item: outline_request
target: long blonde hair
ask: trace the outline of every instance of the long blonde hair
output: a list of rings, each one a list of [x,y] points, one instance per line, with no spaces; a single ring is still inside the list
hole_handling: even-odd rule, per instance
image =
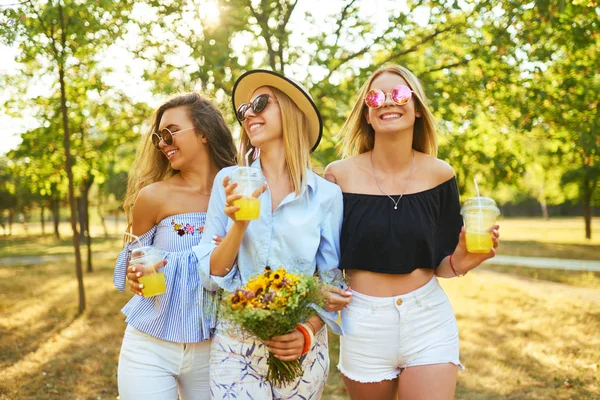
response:
[[[413,98],[415,102],[415,110],[421,113],[421,117],[416,119],[414,126],[412,147],[416,150],[437,157],[437,139],[435,118],[430,110],[428,101],[420,81],[411,71],[404,67],[392,64],[382,66],[371,75],[358,92],[358,97],[347,120],[342,127],[339,133],[342,143],[343,158],[367,152],[373,149],[375,138],[375,133],[371,125],[367,123],[365,115],[366,106],[364,100],[374,79],[384,73],[393,73],[402,77],[414,93]]]
[[[131,230],[134,203],[141,189],[153,183],[167,179],[179,172],[172,168],[167,158],[153,146],[151,139],[152,133],[157,131],[162,117],[166,110],[183,106],[194,126],[194,132],[199,137],[203,135],[207,140],[208,151],[215,166],[219,169],[236,164],[236,149],[230,129],[226,123],[220,110],[206,98],[197,93],[186,93],[177,95],[168,100],[155,110],[152,119],[152,124],[148,133],[142,136],[140,144],[136,153],[136,157],[128,176],[128,185],[123,205],[127,221],[127,231]]]
[[[279,104],[282,118],[282,126],[286,165],[289,176],[296,195],[299,195],[306,182],[307,169],[311,169],[310,152],[310,146],[308,136],[308,121],[305,115],[298,107],[285,93],[271,86],[267,86],[273,93]],[[242,128],[240,135],[240,149],[242,154],[238,157],[241,164],[244,153],[251,149],[257,150],[251,143],[247,132]],[[257,152],[253,151],[252,162],[256,157]]]

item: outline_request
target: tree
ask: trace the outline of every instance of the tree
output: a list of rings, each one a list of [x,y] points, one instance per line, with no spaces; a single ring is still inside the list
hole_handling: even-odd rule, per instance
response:
[[[529,91],[532,102],[542,106],[530,111],[527,116],[530,126],[545,129],[552,138],[562,143],[555,151],[561,158],[565,170],[561,180],[562,184],[574,183],[579,188],[574,199],[583,205],[586,238],[591,240],[592,207],[596,200],[600,184],[600,100],[597,95],[600,91],[600,60],[598,56],[600,37],[600,7],[594,2],[577,1],[557,3],[545,0],[536,2],[535,6],[523,10],[521,29],[517,33],[523,48],[528,51],[529,59],[533,66]]]
[[[17,204],[17,199],[15,195],[15,187],[14,178],[11,173],[10,168],[11,162],[5,157],[1,157],[0,160],[0,224],[3,229],[5,235],[8,229],[8,235],[12,235],[12,223],[13,217]],[[7,211],[8,217],[5,222],[4,215],[5,210]]]
[[[14,26],[9,27],[5,26],[0,31],[0,36],[10,44],[17,44],[23,53],[19,61],[35,70],[45,69],[54,74],[60,94],[60,103],[65,161],[65,169],[68,179],[68,192],[75,257],[75,262],[79,299],[78,312],[82,313],[85,309],[85,300],[79,238],[76,221],[76,210],[72,155],[71,150],[71,132],[69,124],[69,101],[67,94],[73,67],[82,60],[92,60],[94,55],[122,33],[121,29],[131,6],[130,2],[96,1],[73,2],[66,0],[51,1],[39,4],[30,0],[19,4],[14,8],[2,8],[2,13],[8,18],[19,22]]]

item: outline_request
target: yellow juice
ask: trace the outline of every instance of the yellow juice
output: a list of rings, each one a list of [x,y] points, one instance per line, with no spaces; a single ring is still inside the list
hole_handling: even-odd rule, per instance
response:
[[[468,252],[473,253],[489,253],[493,246],[492,237],[492,233],[472,233],[466,232],[466,244]]]
[[[144,297],[150,297],[165,293],[166,291],[166,284],[164,272],[159,272],[143,276],[139,278],[139,282],[145,286],[142,290]]]
[[[250,197],[244,197],[233,202],[233,205],[240,207],[240,210],[235,213],[236,220],[255,220],[259,218],[260,212],[260,200],[256,198]]]

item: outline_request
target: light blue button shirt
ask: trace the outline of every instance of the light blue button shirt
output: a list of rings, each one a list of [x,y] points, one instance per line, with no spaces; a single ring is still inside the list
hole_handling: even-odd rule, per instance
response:
[[[201,282],[208,290],[216,290],[220,287],[230,292],[247,283],[249,279],[263,272],[266,266],[274,268],[282,266],[292,273],[313,275],[316,271],[322,281],[339,287],[345,287],[338,267],[340,256],[339,242],[343,216],[343,199],[340,187],[307,170],[307,183],[298,197],[294,192],[287,195],[273,212],[269,189],[259,197],[261,201],[260,219],[250,222],[242,241],[237,258],[237,262],[226,276],[222,277],[210,275],[210,257],[216,246],[210,241],[214,235],[224,236],[233,225],[233,221],[224,214],[225,192],[222,182],[237,167],[227,167],[217,174],[213,186],[207,213],[207,218],[203,237],[199,244],[192,248],[199,260],[199,270]],[[331,312],[315,307],[323,320],[336,334],[343,334],[337,322],[337,313]],[[259,158],[251,166],[261,168]]]

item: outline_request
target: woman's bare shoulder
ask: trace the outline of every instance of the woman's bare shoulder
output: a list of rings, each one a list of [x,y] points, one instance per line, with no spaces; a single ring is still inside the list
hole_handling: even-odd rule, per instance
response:
[[[168,180],[163,181],[155,182],[142,188],[139,193],[135,202],[135,208],[140,208],[148,211],[151,209],[155,210],[160,209],[169,201],[169,194],[173,194],[174,184]]]
[[[362,162],[363,155],[362,154],[335,161],[329,164],[326,168],[324,174],[325,179],[329,180],[332,182],[339,184],[346,181],[348,177],[353,175]]]
[[[451,165],[444,161],[436,157],[423,153],[419,153],[421,160],[422,165],[427,175],[428,175],[433,179],[432,185],[436,186],[449,180],[454,177],[455,173]]]

